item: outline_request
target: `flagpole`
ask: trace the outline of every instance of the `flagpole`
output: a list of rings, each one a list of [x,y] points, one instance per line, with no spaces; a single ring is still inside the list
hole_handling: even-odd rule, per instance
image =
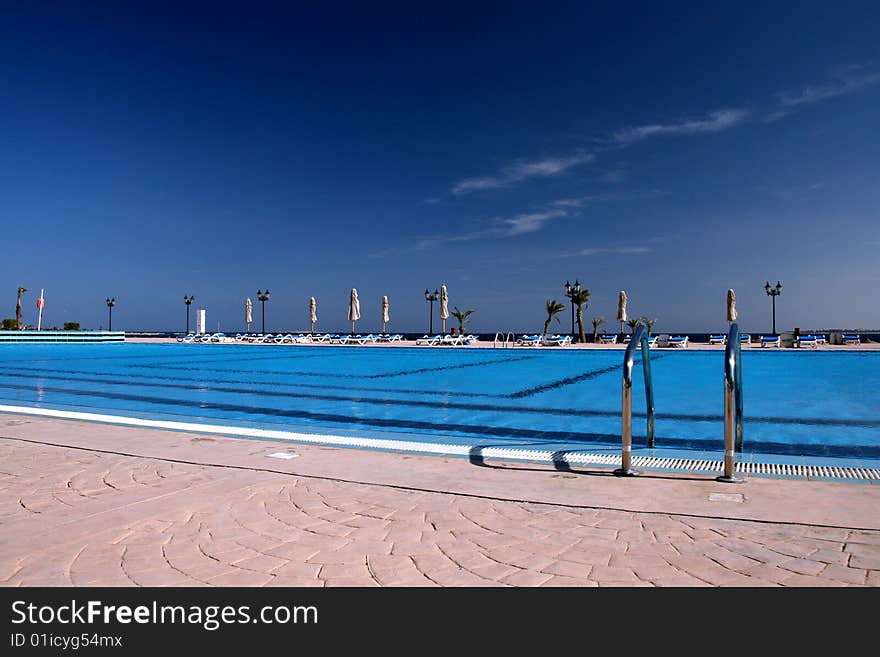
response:
[[[39,302],[38,306],[39,308],[38,320],[38,324],[37,331],[41,330],[41,321],[44,302],[44,291],[41,287],[41,293]]]

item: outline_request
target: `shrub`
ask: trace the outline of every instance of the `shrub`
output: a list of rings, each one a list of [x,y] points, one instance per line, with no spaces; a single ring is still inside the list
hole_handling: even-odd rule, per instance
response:
[[[2,321],[2,330],[17,330],[17,324],[15,318],[4,318]]]
[[[80,331],[80,322],[65,322],[63,325],[63,331]]]

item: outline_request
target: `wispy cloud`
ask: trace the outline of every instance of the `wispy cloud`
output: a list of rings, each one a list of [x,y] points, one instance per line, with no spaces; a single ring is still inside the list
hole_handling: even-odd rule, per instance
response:
[[[559,199],[550,203],[550,206],[566,208],[582,208],[593,204],[607,202],[627,201],[662,196],[665,192],[656,189],[644,191],[614,192],[603,193],[571,198]]]
[[[632,127],[617,131],[614,135],[615,141],[620,144],[627,145],[650,137],[664,135],[685,135],[718,132],[732,127],[740,123],[749,116],[749,110],[741,109],[726,109],[710,112],[705,118],[693,119],[672,123],[654,124]]]
[[[869,86],[880,83],[880,72],[874,72],[847,76],[821,86],[809,86],[797,93],[781,92],[776,96],[783,107],[796,107],[801,105],[814,103],[855,92]]]
[[[856,92],[876,84],[880,83],[880,71],[867,72],[861,71],[861,67],[853,67],[844,72],[832,81],[819,85],[808,86],[796,92],[790,91],[783,91],[776,94],[778,109],[767,116],[765,120],[769,122],[779,119],[802,107]]]
[[[416,249],[423,249],[443,243],[460,242],[491,238],[502,239],[540,231],[550,220],[571,215],[570,211],[563,209],[547,209],[544,210],[520,214],[509,217],[498,217],[488,220],[487,227],[481,230],[447,235],[440,235],[428,237],[421,240],[416,244]]]
[[[642,246],[623,246],[621,247],[597,247],[587,248],[571,252],[560,254],[564,257],[581,257],[592,256],[602,254],[642,254],[654,251],[651,248]]]
[[[595,157],[589,153],[577,153],[567,157],[554,157],[531,161],[519,160],[504,168],[496,175],[473,177],[460,180],[455,183],[451,190],[454,195],[461,195],[476,191],[508,187],[531,178],[543,178],[558,175],[573,167],[589,162]]]

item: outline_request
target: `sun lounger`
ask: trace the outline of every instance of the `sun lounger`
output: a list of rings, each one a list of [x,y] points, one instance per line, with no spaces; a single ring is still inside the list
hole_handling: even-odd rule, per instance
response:
[[[817,344],[827,344],[827,340],[825,335],[821,334],[817,334],[812,336],[816,339]]]
[[[760,343],[762,347],[774,347],[781,348],[781,336],[761,336]]]
[[[726,335],[709,335],[709,345],[726,345],[727,337]]]
[[[842,336],[842,340],[844,345],[860,345],[861,343],[859,335],[853,334],[846,334]]]
[[[185,336],[179,337],[177,338],[177,342],[186,343],[190,343],[194,341],[195,335],[196,334],[190,333]]]
[[[670,336],[667,341],[667,346],[675,348],[687,348],[689,343],[689,336]]]
[[[617,344],[618,336],[617,334],[611,335],[604,334],[599,336],[599,344]]]
[[[462,343],[466,345],[472,344],[480,341],[478,336],[471,334],[463,337]]]
[[[741,334],[740,336],[740,340],[741,346],[747,346],[751,345],[752,341],[752,336],[749,334]]]
[[[816,348],[818,344],[816,336],[810,335],[801,335],[794,341],[794,345],[799,348]]]
[[[416,345],[420,345],[433,346],[437,345],[442,338],[442,336],[438,335],[431,336],[425,335],[420,338],[418,338],[415,342]]]
[[[541,344],[544,346],[565,346],[571,344],[571,336],[563,336],[556,334],[558,335],[545,335],[541,337]]]
[[[516,344],[523,346],[540,346],[541,342],[541,335],[524,335],[517,339]]]
[[[460,346],[462,342],[461,336],[455,336],[447,334],[442,337],[439,344],[443,345],[452,346]]]

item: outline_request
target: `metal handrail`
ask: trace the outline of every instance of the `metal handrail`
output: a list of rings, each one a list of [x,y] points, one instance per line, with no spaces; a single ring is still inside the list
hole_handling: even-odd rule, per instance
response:
[[[509,332],[505,335],[505,334],[499,331],[498,333],[497,331],[493,340],[493,348],[497,348],[497,343],[501,341],[502,348],[507,348],[509,344],[515,344],[515,333]]]
[[[716,479],[723,482],[738,483],[744,481],[735,476],[735,452],[742,452],[743,446],[743,393],[740,334],[737,322],[730,325],[725,354],[724,369],[725,373],[724,415],[724,440],[725,444],[724,465],[724,474]]]
[[[647,410],[647,447],[654,448],[654,406],[653,387],[650,364],[650,349],[647,337],[647,328],[643,325],[639,325],[636,329],[627,347],[624,357],[622,383],[622,457],[621,468],[614,472],[619,475],[632,476],[641,474],[631,467],[632,451],[632,378],[636,348],[640,345],[642,352],[642,364]]]

